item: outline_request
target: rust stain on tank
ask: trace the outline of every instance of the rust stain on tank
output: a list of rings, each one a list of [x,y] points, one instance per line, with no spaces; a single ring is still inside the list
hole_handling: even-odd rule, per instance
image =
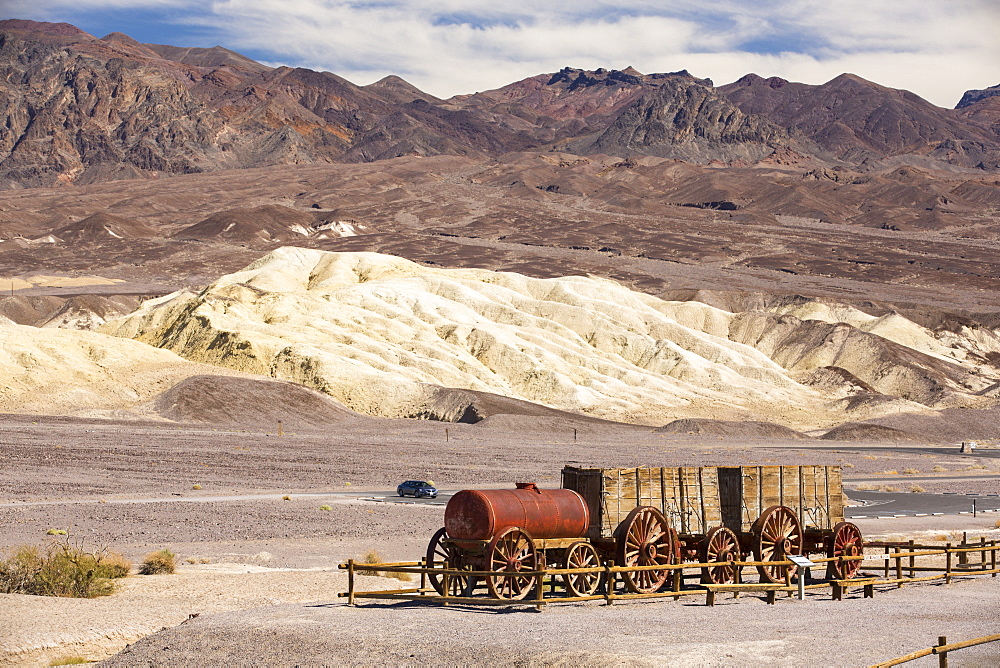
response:
[[[512,490],[464,490],[456,494],[450,499],[445,512],[445,526],[450,538],[462,540],[487,540],[507,528],[518,527],[537,539],[584,537],[589,526],[589,510],[583,498],[576,491],[565,489],[540,489],[533,483],[517,483],[517,488]]]

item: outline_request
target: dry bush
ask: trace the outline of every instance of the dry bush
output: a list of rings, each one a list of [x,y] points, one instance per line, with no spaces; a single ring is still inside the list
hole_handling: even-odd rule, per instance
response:
[[[903,474],[909,475],[913,475],[921,473],[922,472],[918,469],[914,468],[906,468],[903,470]]]
[[[68,656],[52,660],[48,665],[51,667],[58,666],[87,664],[95,662],[84,657],[76,656]]]
[[[871,491],[879,488],[875,485],[864,483],[856,485],[856,489],[859,491]]]
[[[984,470],[990,468],[986,465],[980,464],[974,464],[965,468],[964,470]]]
[[[994,525],[996,528],[1000,528],[1000,520],[997,520]]]
[[[292,500],[292,497],[289,495],[283,495],[281,500],[288,501]]]
[[[873,455],[865,455],[861,458],[868,460],[874,460],[878,459],[878,457]]]
[[[404,573],[380,571],[374,571],[370,574],[377,576],[394,578],[404,582],[408,582],[412,581],[412,575],[409,573]],[[372,549],[367,551],[363,557],[362,562],[371,565],[375,565],[385,563],[382,557],[376,550]]]
[[[163,549],[147,554],[138,572],[142,575],[171,574],[176,573],[176,554],[164,547]]]
[[[332,510],[332,506],[325,504],[320,506],[319,505],[319,510],[324,511],[330,511]]]
[[[883,492],[897,492],[901,490],[898,487],[890,485],[881,485],[878,489]]]
[[[935,465],[932,470],[934,472],[944,472],[950,470],[940,465]]]
[[[886,475],[898,475],[898,471],[896,470],[884,470],[886,471],[882,471],[879,473]]]
[[[844,462],[841,464],[842,468],[855,468],[855,464],[848,462]]]
[[[90,598],[112,594],[116,587],[114,580],[124,577],[131,571],[131,563],[120,554],[104,549],[92,552],[85,551],[80,545],[72,545],[67,541],[49,543],[43,547],[25,545],[15,548],[10,556],[0,561],[0,593],[17,593],[48,596]]]
[[[913,493],[923,493],[927,490],[919,485],[913,484],[912,486],[911,484],[909,491]]]

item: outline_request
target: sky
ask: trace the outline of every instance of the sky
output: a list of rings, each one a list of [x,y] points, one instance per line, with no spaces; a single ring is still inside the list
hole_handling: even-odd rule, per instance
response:
[[[535,0],[1,0],[0,18],[18,18],[70,23],[98,37],[120,31],[142,42],[201,47],[221,45],[264,63],[331,71],[363,86],[393,73],[439,98],[491,89],[537,74],[554,72],[566,66],[586,69],[634,67],[644,73],[686,70],[722,85],[750,72],[818,85],[846,71],[889,87],[907,89],[942,107],[954,107],[965,90],[1000,85],[1000,0],[635,0],[554,2]]]

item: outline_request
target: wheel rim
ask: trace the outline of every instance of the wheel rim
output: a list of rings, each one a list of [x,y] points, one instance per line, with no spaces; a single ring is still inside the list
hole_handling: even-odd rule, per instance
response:
[[[467,569],[465,565],[462,550],[456,547],[446,545],[445,540],[448,536],[445,528],[441,528],[433,536],[428,545],[425,562],[426,568],[434,568],[460,570]],[[449,596],[470,596],[477,580],[473,577],[453,575],[448,578],[449,582]],[[441,573],[428,572],[428,580],[439,595],[444,595],[444,577]]]
[[[790,555],[801,554],[802,538],[801,528],[797,516],[790,508],[783,506],[772,506],[765,511],[755,523],[753,531],[755,537],[754,548],[755,561],[784,561]],[[762,581],[777,583],[783,581],[786,569],[790,575],[797,569],[793,566],[757,566]]]
[[[619,528],[619,535],[617,539],[617,562],[619,566],[631,567],[640,566],[668,565],[676,562],[674,533],[661,513],[653,507],[638,507],[632,511]],[[632,591],[638,593],[651,593],[660,589],[668,579],[670,571],[666,569],[653,569],[649,570],[622,573],[625,584]]]
[[[701,558],[704,563],[710,563],[723,562],[719,565],[702,569],[703,579],[706,583],[719,584],[728,584],[736,582],[738,568],[732,563],[741,560],[742,556],[740,551],[738,539],[735,533],[726,527],[715,527],[709,531],[702,545]]]
[[[488,548],[489,570],[504,574],[487,576],[487,584],[492,596],[497,599],[520,600],[527,596],[536,581],[536,576],[521,574],[537,570],[538,556],[532,539],[526,532],[515,528],[510,528],[493,538]]]
[[[843,572],[841,572],[839,557],[863,556],[864,544],[860,529],[851,522],[842,522],[835,525],[832,538],[828,552],[828,556],[839,560],[828,562],[828,579],[848,579],[854,576],[860,569],[862,561],[858,560],[843,561]]]
[[[589,543],[580,541],[572,544],[567,550],[565,568],[570,569],[600,567],[600,558],[595,548]],[[593,573],[565,574],[564,579],[568,592],[573,596],[591,596],[597,591],[601,580],[601,573],[595,572]]]

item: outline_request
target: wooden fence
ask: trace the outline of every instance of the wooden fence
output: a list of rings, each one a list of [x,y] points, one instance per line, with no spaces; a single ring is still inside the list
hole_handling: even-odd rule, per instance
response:
[[[937,645],[916,651],[906,655],[873,665],[871,668],[887,668],[928,656],[933,655],[938,655],[939,668],[948,668],[948,653],[962,649],[986,643],[1000,641],[1000,634],[996,634],[949,644],[945,636],[939,636]]]
[[[443,604],[535,606],[540,609],[547,604],[602,600],[609,606],[615,601],[705,595],[707,605],[714,605],[716,593],[764,593],[769,603],[774,603],[779,591],[791,596],[798,592],[829,589],[834,600],[841,600],[845,591],[863,587],[865,597],[873,596],[877,586],[902,588],[905,584],[941,580],[949,584],[953,578],[985,575],[998,576],[997,555],[1000,543],[983,538],[977,543],[948,544],[944,547],[920,545],[913,542],[875,542],[866,544],[866,555],[857,557],[811,558],[818,566],[839,559],[842,573],[846,561],[864,560],[867,572],[848,580],[812,580],[807,577],[801,582],[786,569],[794,565],[789,561],[746,561],[732,562],[737,568],[738,578],[735,584],[715,585],[701,583],[701,569],[726,565],[726,563],[688,563],[639,567],[606,566],[590,568],[548,568],[537,571],[519,571],[517,577],[538,578],[529,597],[521,600],[496,599],[485,596],[455,596],[450,594],[450,578],[504,577],[502,572],[460,570],[427,567],[423,561],[369,564],[350,560],[338,567],[348,572],[348,591],[337,594],[353,606],[360,599],[387,599],[418,600]],[[620,573],[667,569],[673,576],[667,580],[671,588],[651,593],[635,593],[624,591],[619,587]],[[420,576],[420,587],[390,590],[357,591],[356,574],[406,574]],[[564,576],[585,573],[599,575],[603,581],[598,593],[588,596],[569,596],[563,583]],[[779,583],[743,583],[740,576],[744,568],[760,566],[786,566],[784,581]],[[441,579],[443,595],[427,584],[428,573]],[[944,555],[943,564],[934,562],[934,558]]]

